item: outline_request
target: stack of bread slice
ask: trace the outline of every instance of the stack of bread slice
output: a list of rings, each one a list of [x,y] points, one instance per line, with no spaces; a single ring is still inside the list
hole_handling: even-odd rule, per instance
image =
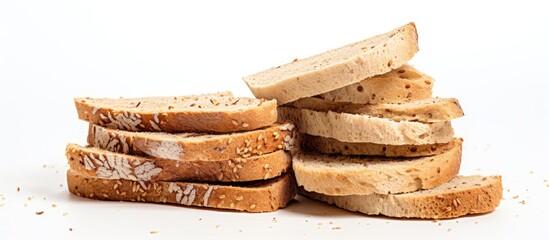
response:
[[[454,137],[451,121],[464,115],[456,98],[432,98],[432,89],[434,80],[407,63],[418,50],[418,39],[415,24],[411,23],[387,33],[335,49],[304,59],[297,59],[290,63],[247,76],[244,80],[256,97],[278,100],[278,121],[293,121],[300,133],[303,150],[293,156],[293,169],[301,194],[346,209],[373,215],[379,214],[394,217],[439,219],[492,211],[497,207],[502,196],[501,178],[497,176],[458,176],[462,153],[462,139]]]
[[[291,175],[291,155],[287,152],[295,143],[294,125],[287,123],[276,123],[277,117],[276,101],[233,97],[230,92],[192,96],[119,99],[76,98],[75,103],[79,118],[90,123],[86,147],[73,144],[67,144],[66,154],[70,167],[67,173],[69,191],[79,196],[96,199],[145,202],[168,203],[255,212],[273,211],[286,206],[296,193],[294,179]]]

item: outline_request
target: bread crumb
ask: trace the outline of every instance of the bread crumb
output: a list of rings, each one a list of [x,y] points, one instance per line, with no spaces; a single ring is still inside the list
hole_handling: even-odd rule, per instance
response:
[[[64,217],[66,216],[70,213],[66,212],[61,215]]]
[[[276,218],[277,217],[273,217],[272,221],[273,223],[277,223],[278,222]]]
[[[329,221],[329,224],[333,224],[333,222],[331,221]]]
[[[448,228],[447,231],[450,232],[452,231],[452,228]]]
[[[42,168],[46,168],[47,166],[47,164],[43,164],[42,167]]]
[[[479,222],[477,221],[475,221],[474,224],[479,224]]]
[[[51,206],[52,208],[56,208],[57,206],[57,205],[52,203]]]
[[[59,184],[59,187],[63,187],[63,184]]]
[[[549,181],[546,179],[544,179],[543,182],[546,183]]]
[[[202,218],[198,218],[198,221],[202,221]]]
[[[218,224],[217,226],[216,224],[216,228],[220,228],[222,226]]]
[[[71,228],[69,228],[69,231],[73,231],[73,229]]]
[[[332,227],[332,230],[339,230],[343,228],[340,227]]]
[[[515,195],[514,197],[513,195],[513,199],[515,199],[519,198],[519,195]]]
[[[519,202],[520,204],[525,205],[526,204],[525,200],[523,200]]]
[[[37,215],[41,215],[45,212],[43,211],[38,211],[34,213]]]
[[[17,189],[17,192],[20,192],[20,187],[18,185]]]
[[[159,232],[156,230],[152,230],[148,233],[152,234],[156,234]]]
[[[240,228],[238,232],[240,233],[244,231],[242,229],[241,230]]]
[[[29,201],[31,201],[33,198],[33,196],[28,196],[27,199]]]
[[[442,226],[442,222],[441,224],[439,221],[438,226]]]

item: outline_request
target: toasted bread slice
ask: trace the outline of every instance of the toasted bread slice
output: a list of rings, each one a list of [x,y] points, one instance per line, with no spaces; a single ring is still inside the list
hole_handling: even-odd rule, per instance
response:
[[[68,144],[66,150],[66,154],[70,167],[78,171],[81,175],[109,179],[125,179],[137,181],[165,180],[166,181],[204,181],[235,182],[261,180],[275,177],[289,171],[291,164],[291,159],[290,155],[282,150],[258,156],[247,158],[238,158],[226,160],[210,160],[206,161],[198,160],[193,160],[185,161],[156,158],[135,156],[111,152],[96,148],[88,147],[82,147],[75,144]]]
[[[276,120],[276,101],[266,101],[262,99],[242,98],[234,98],[230,92],[223,93],[170,97],[160,97],[116,99],[100,98],[78,98],[74,99],[79,118],[88,122],[110,128],[132,131],[172,132],[213,132],[221,133],[253,130],[273,124]]]
[[[186,161],[193,160],[191,161],[201,160],[205,161],[212,160],[216,161],[256,156],[280,150],[290,150],[295,144],[295,132],[293,124],[287,123],[281,124],[277,123],[267,127],[250,131],[225,134],[182,133],[176,134],[149,132],[133,132],[106,128],[96,125],[90,124],[88,135],[88,144],[92,146],[110,151],[115,152],[133,155],[148,156],[167,159]]]
[[[251,212],[271,212],[286,206],[294,197],[296,193],[295,184],[290,174],[285,174],[270,180],[227,185],[208,183],[179,182],[159,181],[142,182],[120,179],[103,179],[82,175],[73,170],[67,170],[67,176],[68,188],[70,192],[78,196],[94,199],[114,201],[123,201],[161,203],[170,203],[188,206],[195,206]]]

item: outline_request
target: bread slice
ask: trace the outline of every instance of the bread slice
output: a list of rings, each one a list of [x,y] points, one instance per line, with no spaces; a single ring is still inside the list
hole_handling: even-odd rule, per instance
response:
[[[205,161],[212,160],[216,161],[240,158],[246,158],[276,151],[283,149],[290,150],[295,144],[295,137],[294,125],[289,123],[277,123],[268,127],[250,131],[226,134],[181,133],[177,134],[146,132],[132,132],[128,131],[111,129],[91,124],[88,133],[88,144],[92,146],[110,151],[133,155],[147,155],[153,157],[185,161],[191,161],[201,160]]]
[[[392,157],[416,157],[437,155],[450,149],[455,146],[455,141],[451,141],[447,143],[443,143],[422,145],[386,145],[370,143],[351,143],[341,142],[332,138],[327,138],[309,135],[307,134],[301,134],[301,140],[303,148],[310,150],[318,151],[322,153],[329,154],[356,155],[381,156]]]
[[[264,181],[228,185],[205,183],[156,181],[146,182],[141,182],[126,180],[103,179],[81,175],[72,170],[67,170],[67,176],[68,188],[70,192],[78,196],[100,200],[165,203],[170,203],[188,206],[195,206],[251,212],[271,212],[286,206],[296,196],[296,189],[292,178],[288,173],[276,178]]]
[[[332,50],[307,58],[294,61],[290,63],[266,70],[243,78],[246,83],[256,97],[268,99],[277,99],[279,104],[284,104],[301,98],[313,96],[340,88],[361,81],[366,78],[386,73],[401,66],[410,60],[418,50],[417,31],[414,23],[409,23],[390,32]]]
[[[365,115],[333,112],[332,111],[324,112],[305,109],[299,109],[288,107],[278,107],[278,117],[279,121],[292,121],[297,127],[299,132],[322,137],[332,138],[344,142],[365,142],[389,145],[420,145],[440,143],[446,143],[452,140],[454,134],[450,121],[445,122],[425,123],[405,121],[397,122],[389,119],[373,117]]]
[[[433,188],[446,182],[458,174],[461,162],[462,148],[462,139],[456,139],[454,147],[443,153],[434,156],[414,158],[396,158],[364,157],[332,156],[318,153],[304,152],[296,154],[293,158],[293,169],[298,185],[303,186],[305,190],[334,196],[349,195],[363,195],[375,193],[381,194],[402,193]]]
[[[411,66],[406,64],[385,74],[367,78],[361,81],[332,91],[317,95],[316,97],[330,101],[339,102],[348,102],[360,104],[399,103],[409,102],[422,99],[431,98],[434,79]]]
[[[246,131],[261,128],[273,124],[276,120],[276,101],[266,101],[262,99],[242,98],[234,98],[230,92],[221,93],[172,97],[160,97],[116,99],[100,98],[78,98],[74,99],[79,118],[91,123],[111,128],[132,131],[172,132],[218,132],[223,133],[227,132]]]
[[[94,177],[109,179],[125,179],[137,181],[149,181],[153,180],[176,181],[186,180],[199,181],[214,181],[225,182],[229,181],[234,182],[261,180],[275,177],[289,171],[291,165],[291,159],[290,155],[281,150],[275,152],[248,158],[238,158],[226,160],[210,160],[206,161],[196,160],[183,161],[166,159],[134,156],[111,152],[95,148],[88,148],[79,146],[75,144],[68,144],[66,150],[66,154],[70,167],[83,175]]]
[[[488,177],[478,176],[457,176],[450,181],[432,189],[402,194],[395,194],[383,195],[379,194],[361,195],[339,196],[330,196],[312,192],[308,192],[300,189],[299,193],[308,197],[331,204],[346,210],[364,213],[370,215],[383,215],[391,217],[407,218],[440,219],[454,218],[470,214],[475,214],[491,212],[498,206],[502,197],[502,184],[500,176],[492,176]]]
[[[389,119],[396,121],[414,121],[427,123],[448,121],[465,115],[457,99],[453,98],[433,98],[423,99],[405,103],[379,104],[357,104],[333,102],[317,98],[304,98],[288,104],[286,106],[302,109],[306,109],[318,111],[332,111],[342,113],[356,114]]]

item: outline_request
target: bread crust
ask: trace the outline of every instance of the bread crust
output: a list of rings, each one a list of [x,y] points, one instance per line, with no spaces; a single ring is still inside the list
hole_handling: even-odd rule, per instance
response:
[[[373,76],[383,74],[401,66],[410,60],[419,49],[418,44],[417,31],[414,23],[410,23],[392,31],[307,58],[298,60],[242,78],[257,98],[276,99],[280,105],[302,98],[313,96],[347,86]]]
[[[410,193],[384,195],[378,194],[362,195],[340,196],[330,196],[313,192],[308,192],[302,189],[298,189],[300,194],[316,200],[322,201],[350,211],[359,212],[370,215],[383,215],[391,217],[408,218],[435,219],[443,219],[454,218],[471,214],[487,213],[495,210],[499,204],[502,197],[502,182],[500,176],[491,176],[487,177],[479,176],[457,176],[449,182],[429,190]],[[469,183],[476,182],[472,185]]]
[[[223,133],[253,130],[268,126],[276,122],[276,101],[270,100],[243,98],[233,98],[231,93],[220,93],[216,94],[207,94],[192,96],[166,97],[119,99],[75,98],[74,102],[80,119],[95,124],[111,128],[131,131],[166,132],[170,133],[185,132],[192,132]],[[151,109],[144,106],[160,105]],[[163,106],[168,101],[171,105]],[[235,105],[243,105],[238,107]],[[124,106],[117,105],[124,104]]]
[[[148,156],[167,159],[186,161],[190,160],[194,161],[198,160],[205,161],[213,160],[217,161],[258,156],[280,150],[291,150],[296,143],[296,133],[294,125],[290,123],[277,123],[268,127],[250,131],[227,134],[204,134],[190,133],[174,134],[160,133],[138,132],[111,129],[91,124],[90,123],[87,140],[89,145],[95,147],[114,152],[142,156]]]
[[[159,180],[168,181],[203,181],[236,182],[260,180],[272,178],[290,171],[291,163],[291,156],[282,150],[258,156],[247,158],[238,158],[226,160],[210,160],[206,161],[198,160],[181,161],[157,158],[135,156],[111,152],[95,148],[88,148],[79,146],[75,144],[68,144],[66,150],[66,155],[71,169],[73,169],[81,175],[109,179],[125,179],[137,181],[155,181]]]
[[[250,183],[237,186],[202,183],[158,181],[142,182],[120,179],[102,179],[82,175],[72,170],[67,170],[67,181],[69,191],[77,196],[101,200],[164,203],[171,203],[186,206],[194,206],[252,212],[271,212],[284,207],[295,197],[296,191],[294,181],[290,174],[285,174],[273,179],[254,183]]]
[[[333,156],[308,152],[300,152],[293,157],[293,169],[298,185],[303,186],[305,190],[333,196],[354,195],[365,195],[374,193],[383,194],[412,192],[423,189],[430,189],[447,182],[459,173],[462,151],[462,139],[456,139],[455,146],[447,151],[438,155],[425,157],[409,158],[358,157],[340,156]]]

